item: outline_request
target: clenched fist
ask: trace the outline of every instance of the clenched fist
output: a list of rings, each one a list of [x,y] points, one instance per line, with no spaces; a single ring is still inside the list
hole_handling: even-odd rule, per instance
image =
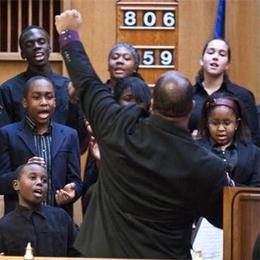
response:
[[[79,28],[82,22],[82,18],[80,13],[77,10],[73,9],[71,10],[67,10],[60,14],[55,16],[55,21],[56,29],[59,34],[63,31],[67,30],[71,30],[78,31]]]

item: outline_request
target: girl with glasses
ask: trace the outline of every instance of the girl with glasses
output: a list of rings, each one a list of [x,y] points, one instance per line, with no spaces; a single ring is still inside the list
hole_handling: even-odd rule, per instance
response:
[[[254,94],[246,88],[233,83],[228,76],[228,72],[231,62],[231,49],[227,41],[219,38],[215,38],[208,41],[204,46],[200,60],[200,65],[201,67],[196,78],[196,82],[194,86],[193,97],[196,104],[189,122],[189,128],[192,133],[196,137],[199,121],[200,123],[202,105],[206,99],[214,94],[221,93],[226,93],[234,95],[242,102],[245,108],[245,115],[248,121],[248,125],[250,129],[253,143],[260,146],[258,119]]]
[[[202,116],[200,124],[200,134],[202,138],[198,142],[202,145],[210,150],[226,162],[226,170],[237,185],[260,186],[260,149],[251,142],[251,137],[250,130],[247,123],[244,111],[243,105],[237,97],[225,94],[216,94],[207,98],[202,107]]]
[[[202,137],[197,142],[221,158],[226,164],[226,173],[230,176],[237,186],[260,186],[260,149],[251,142],[251,134],[244,113],[243,105],[237,97],[225,94],[218,93],[207,98],[202,107],[202,115],[199,130],[199,135]],[[196,251],[198,248],[202,250],[203,259],[223,259],[223,231],[213,226],[205,219],[201,218],[197,223],[194,233],[197,234],[194,240],[193,247]],[[210,242],[207,237],[211,237]]]

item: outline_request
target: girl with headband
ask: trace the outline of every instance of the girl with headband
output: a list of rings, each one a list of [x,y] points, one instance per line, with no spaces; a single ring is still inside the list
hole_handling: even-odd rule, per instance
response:
[[[230,95],[226,95],[222,93],[209,96],[205,101],[202,108],[202,116],[199,131],[201,139],[197,141],[198,143],[217,155],[226,163],[226,173],[230,176],[237,186],[260,186],[260,149],[251,142],[251,134],[245,118],[243,106],[238,98]],[[219,259],[223,259],[223,231],[213,226],[204,218],[199,220],[196,227],[197,233],[193,245],[194,249],[199,248],[202,250],[203,258]],[[215,245],[213,247],[209,244],[208,239],[209,235],[211,238],[210,243]]]
[[[198,126],[201,116],[202,105],[206,98],[216,93],[226,93],[234,95],[242,102],[245,108],[245,117],[247,118],[249,127],[251,131],[252,140],[256,145],[260,146],[258,118],[254,94],[247,89],[231,82],[228,76],[227,72],[230,66],[231,58],[231,49],[228,43],[222,39],[211,39],[204,46],[200,60],[200,65],[201,67],[198,73],[194,87],[193,97],[196,104],[189,123],[190,132],[193,132],[193,136],[196,136]]]

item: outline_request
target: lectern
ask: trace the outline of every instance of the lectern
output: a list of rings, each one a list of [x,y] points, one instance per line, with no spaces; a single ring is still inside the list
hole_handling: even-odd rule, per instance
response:
[[[224,216],[223,220],[224,238],[224,259],[227,260],[248,259],[252,259],[253,250],[257,237],[260,233],[260,188],[224,188]]]

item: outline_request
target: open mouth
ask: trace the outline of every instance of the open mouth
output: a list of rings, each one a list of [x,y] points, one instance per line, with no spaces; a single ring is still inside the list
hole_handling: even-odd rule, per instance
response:
[[[36,61],[40,61],[44,60],[45,56],[46,55],[42,52],[37,52],[34,56],[34,57]]]
[[[121,67],[117,67],[113,70],[116,72],[124,72],[124,69]]]
[[[210,67],[213,68],[218,68],[220,66],[216,63],[210,63]]]
[[[41,196],[42,198],[44,194],[43,193],[42,189],[35,189],[34,192],[35,197],[41,198]]]
[[[124,69],[118,68],[116,69],[115,69],[113,73],[116,78],[120,78],[125,77],[126,73]]]
[[[49,118],[50,114],[50,111],[48,110],[44,110],[39,112],[38,113],[39,118],[44,119]]]
[[[226,136],[222,135],[221,136],[217,136],[218,140],[226,140]]]

